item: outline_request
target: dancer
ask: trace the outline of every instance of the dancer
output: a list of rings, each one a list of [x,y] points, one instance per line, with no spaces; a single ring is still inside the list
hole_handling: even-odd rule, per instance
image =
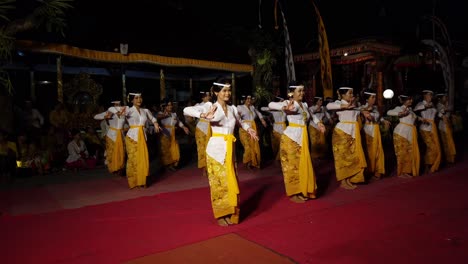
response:
[[[316,179],[310,156],[307,129],[307,123],[311,117],[309,113],[307,104],[302,101],[305,93],[303,84],[296,86],[290,86],[288,96],[291,99],[281,102],[269,102],[268,108],[279,111],[284,111],[287,115],[288,125],[281,138],[280,151],[281,162],[286,192],[291,201],[298,203],[303,203],[310,198],[316,198],[316,189],[317,191]],[[313,122],[317,124],[321,132],[325,133],[325,127],[318,119],[314,118]]]
[[[450,121],[451,112],[448,106],[448,101],[447,94],[437,94],[436,96],[438,99],[437,109],[439,118],[440,118],[438,126],[440,132],[440,136],[444,147],[445,159],[448,164],[452,164],[455,162],[456,152],[456,148],[454,142],[452,129],[452,125]]]
[[[242,123],[238,114],[237,108],[228,104],[231,98],[231,88],[229,83],[223,80],[213,83],[212,92],[212,96],[216,96],[216,103],[208,103],[198,106],[186,107],[183,114],[198,118],[202,118],[211,121],[212,135],[208,142],[206,149],[207,169],[210,188],[213,213],[219,225],[224,226],[238,223],[240,210],[239,205],[239,190],[237,177],[234,162],[235,155],[234,150],[234,143],[236,139],[233,134],[236,123],[242,126],[242,129],[246,130],[252,139],[258,140],[256,131],[252,129],[248,123]]]
[[[126,120],[125,117],[125,107],[120,106],[120,101],[112,101],[113,106],[109,107],[107,111],[101,113],[94,116],[94,119],[99,120],[105,120],[109,127],[106,134],[105,139],[106,148],[105,161],[107,167],[110,173],[121,175],[125,166],[125,151],[123,141],[124,137],[123,128]]]
[[[363,114],[365,123],[363,128],[365,133],[367,153],[367,168],[368,172],[372,175],[370,181],[379,180],[381,176],[385,174],[385,160],[382,142],[381,138],[380,125],[381,121],[384,125],[388,126],[390,125],[389,121],[380,118],[380,114],[375,104],[376,98],[376,93],[368,92],[364,92],[364,99],[366,100],[366,104],[361,107],[361,113]]]
[[[358,123],[360,112],[358,108],[356,108],[356,104],[353,92],[353,88],[349,87],[340,87],[337,92],[338,94],[338,100],[327,104],[327,109],[331,110],[335,110],[339,120],[334,129],[332,137],[333,151],[335,165],[335,169],[337,180],[341,182],[341,187],[345,189],[354,189],[357,187],[354,183],[361,183],[365,181],[364,174],[364,170],[367,166],[365,157],[362,146],[360,130],[360,126]]]
[[[168,99],[164,99],[161,105],[162,111],[159,112],[157,116],[163,126],[161,138],[161,155],[162,165],[171,171],[176,171],[180,158],[180,151],[178,142],[175,135],[175,129],[177,125],[184,130],[185,134],[189,135],[189,130],[179,119],[177,115],[173,110],[173,102]]]
[[[400,95],[399,98],[401,105],[387,112],[387,115],[392,116],[399,116],[399,123],[395,128],[393,132],[393,137],[395,152],[397,159],[397,176],[404,178],[409,178],[419,176],[420,162],[420,154],[419,150],[416,126],[414,124],[418,118],[411,108],[413,100],[412,97],[405,95]]]
[[[414,108],[414,112],[418,114],[422,117],[421,120],[422,121],[419,127],[419,131],[426,146],[426,149],[424,157],[425,169],[425,173],[432,173],[437,171],[440,165],[441,159],[441,149],[438,134],[437,127],[434,120],[437,114],[437,110],[434,106],[432,102],[433,96],[433,92],[430,90],[423,90],[423,101],[419,102]]]
[[[249,169],[254,168],[260,168],[261,163],[261,159],[260,146],[258,141],[252,139],[245,130],[239,130],[239,136],[244,149],[243,160],[244,165]],[[248,123],[251,128],[258,134],[259,130],[257,128],[256,123],[256,119],[259,118],[263,126],[266,127],[266,122],[263,117],[263,116],[255,107],[251,102],[255,99],[249,95],[245,97],[245,101],[243,105],[238,105],[237,107],[239,115],[243,123]]]
[[[327,149],[326,138],[325,133],[321,133],[319,126],[315,122],[311,121],[308,128],[309,136],[311,144],[311,159],[319,159],[325,157]],[[331,118],[328,113],[323,106],[323,97],[314,97],[314,102],[312,106],[310,106],[308,110],[312,117],[317,119],[319,123],[324,123],[325,119],[329,120]]]
[[[125,140],[126,146],[127,156],[126,173],[129,186],[130,189],[144,187],[146,187],[146,179],[149,174],[149,161],[148,150],[146,142],[146,134],[144,130],[144,127],[147,121],[153,122],[155,132],[158,133],[161,129],[156,119],[148,109],[141,107],[143,100],[141,93],[129,93],[127,97],[127,101],[132,103],[132,107],[126,107],[122,110],[130,127],[127,132]]]

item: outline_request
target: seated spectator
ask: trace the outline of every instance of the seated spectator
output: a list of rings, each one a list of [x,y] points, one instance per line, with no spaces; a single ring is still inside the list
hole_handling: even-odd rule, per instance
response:
[[[10,182],[14,180],[15,173],[16,167],[16,161],[17,151],[16,142],[8,140],[7,134],[0,130],[0,184]]]
[[[79,130],[73,129],[71,133],[72,139],[68,144],[67,148],[68,150],[68,156],[66,160],[66,167],[72,169],[91,169],[95,167],[96,163],[96,157],[90,157],[85,143],[81,138],[81,133]]]

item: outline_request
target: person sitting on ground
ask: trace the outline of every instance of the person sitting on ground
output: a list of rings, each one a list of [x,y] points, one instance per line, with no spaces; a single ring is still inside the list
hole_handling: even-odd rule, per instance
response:
[[[81,133],[78,129],[73,129],[71,133],[72,139],[68,144],[67,148],[68,150],[68,156],[66,160],[66,167],[77,170],[80,169],[93,169],[96,164],[96,157],[90,157],[85,143],[81,138]]]

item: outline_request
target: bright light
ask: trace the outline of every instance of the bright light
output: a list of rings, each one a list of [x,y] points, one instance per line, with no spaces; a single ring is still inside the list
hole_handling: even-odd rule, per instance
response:
[[[348,53],[346,52],[345,51],[344,56],[348,56]]]
[[[383,97],[386,99],[392,99],[394,95],[394,92],[390,89],[386,89],[383,93]]]

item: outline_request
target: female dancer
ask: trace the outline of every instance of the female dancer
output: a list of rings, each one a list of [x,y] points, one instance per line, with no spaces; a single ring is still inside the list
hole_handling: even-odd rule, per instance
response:
[[[241,142],[244,148],[243,161],[244,165],[249,169],[253,167],[260,168],[261,160],[261,156],[259,142],[254,140],[249,137],[248,133],[244,130],[240,130],[239,135]],[[253,98],[249,95],[245,97],[245,101],[243,105],[238,105],[237,107],[239,115],[243,123],[248,123],[251,128],[255,130],[258,135],[258,131],[255,121],[258,117],[262,123],[263,126],[266,127],[266,122],[263,118],[263,115],[258,111],[252,103]]]
[[[212,93],[216,98],[216,103],[206,103],[200,106],[184,107],[184,114],[190,116],[198,118],[203,118],[211,122],[212,134],[208,142],[206,149],[207,169],[211,195],[211,199],[214,216],[217,220],[219,225],[224,226],[239,223],[239,193],[238,182],[234,162],[234,143],[236,139],[233,134],[236,123],[241,125],[244,130],[246,130],[252,139],[258,140],[256,131],[251,128],[248,123],[241,123],[236,107],[228,105],[231,97],[231,91],[230,84],[224,81],[214,82],[212,89]]]
[[[429,90],[423,90],[423,100],[415,106],[414,110],[416,113],[420,113],[422,122],[419,127],[420,133],[424,142],[425,142],[426,148],[424,159],[425,167],[425,173],[433,172],[437,171],[440,165],[442,155],[439,140],[438,134],[437,127],[434,120],[437,114],[437,110],[434,106],[432,102],[433,92]]]
[[[360,183],[365,181],[364,174],[364,170],[367,166],[365,156],[363,151],[358,120],[360,113],[359,109],[356,108],[356,104],[353,92],[353,88],[349,87],[342,87],[338,89],[338,100],[327,104],[327,109],[332,110],[337,110],[336,114],[338,115],[339,121],[336,125],[333,132],[332,139],[335,168],[337,180],[341,182],[341,187],[345,189],[354,189],[357,187],[354,183]]]
[[[456,149],[453,138],[452,127],[450,120],[450,110],[448,107],[448,101],[447,94],[437,94],[438,102],[437,106],[438,114],[440,120],[438,126],[440,132],[440,136],[443,144],[446,162],[449,164],[453,164],[455,161]]]
[[[311,121],[309,124],[309,129],[308,129],[311,145],[311,155],[312,159],[321,158],[325,156],[327,149],[325,134],[321,132],[318,126],[315,122]],[[322,106],[323,102],[323,97],[314,97],[314,104],[308,109],[312,117],[319,119],[319,123],[323,123],[324,119],[330,119],[330,115],[326,112],[325,107]]]
[[[367,155],[367,168],[368,172],[372,174],[371,180],[379,180],[381,176],[385,174],[385,161],[383,147],[382,143],[379,123],[381,122],[388,126],[390,125],[389,121],[380,118],[380,114],[375,104],[376,98],[376,93],[368,92],[364,92],[364,99],[366,100],[366,104],[361,107],[361,112],[364,117],[364,130],[366,139]]]
[[[125,108],[120,105],[120,101],[113,101],[113,106],[108,108],[108,110],[102,113],[95,115],[93,119],[100,120],[104,120],[108,123],[109,127],[107,131],[105,139],[106,147],[106,164],[110,173],[120,174],[125,166],[125,152],[123,142],[124,135],[123,132],[123,127],[125,123],[125,116],[122,112]]]
[[[281,102],[270,102],[268,107],[273,110],[284,111],[287,115],[288,125],[281,138],[280,149],[280,156],[286,192],[287,196],[289,196],[291,201],[299,203],[303,203],[310,198],[315,198],[317,188],[315,175],[310,156],[307,129],[307,123],[311,117],[309,113],[307,104],[302,101],[304,96],[304,86],[300,85],[298,86],[290,86],[288,95],[291,99]],[[318,122],[319,120],[314,118],[314,122],[318,125],[322,133],[326,132],[323,124]]]
[[[169,100],[163,100],[163,103],[161,104],[162,110],[157,116],[163,126],[160,145],[161,149],[161,154],[162,166],[163,166],[172,171],[175,171],[180,159],[180,152],[179,145],[176,139],[175,134],[175,129],[177,125],[183,129],[186,134],[189,134],[189,130],[178,118],[177,114],[173,112],[173,102]]]
[[[125,140],[126,146],[127,156],[126,173],[128,182],[130,189],[137,187],[146,187],[146,178],[149,173],[149,161],[148,150],[146,142],[146,134],[143,128],[148,120],[154,124],[155,133],[161,130],[156,118],[151,113],[148,109],[141,107],[143,100],[141,93],[129,93],[127,97],[127,101],[132,102],[132,107],[127,107],[122,110],[130,127],[127,132]]]
[[[418,145],[417,132],[416,127],[414,123],[417,119],[416,114],[412,111],[411,106],[413,101],[411,96],[401,95],[399,97],[401,105],[387,112],[387,115],[392,116],[399,116],[399,123],[395,128],[393,132],[393,136],[395,152],[397,159],[397,176],[404,178],[411,178],[410,174],[414,177],[419,176],[420,158],[420,154]]]

